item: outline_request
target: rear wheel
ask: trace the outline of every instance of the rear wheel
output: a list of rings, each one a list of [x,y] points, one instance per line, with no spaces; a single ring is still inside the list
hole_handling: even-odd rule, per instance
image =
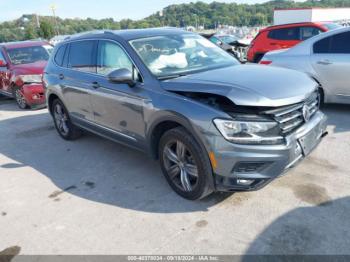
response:
[[[20,87],[14,87],[13,90],[13,97],[14,97],[19,108],[24,109],[30,108],[29,107],[29,106],[23,93],[23,92]]]
[[[57,131],[62,138],[66,140],[73,140],[79,138],[81,135],[81,130],[72,123],[71,121],[67,110],[63,104],[59,99],[57,99],[53,101],[51,110],[54,121],[55,127]]]
[[[212,170],[209,159],[206,154],[195,140],[185,129],[180,127],[167,131],[162,137],[160,141],[159,150],[160,162],[162,170],[169,184],[177,194],[187,199],[192,200],[200,199],[208,195],[213,192],[212,179]]]

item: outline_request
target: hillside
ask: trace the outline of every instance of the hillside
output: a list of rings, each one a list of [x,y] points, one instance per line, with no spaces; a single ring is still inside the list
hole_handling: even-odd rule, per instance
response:
[[[276,0],[265,3],[249,5],[247,4],[225,3],[214,2],[210,4],[199,2],[187,4],[173,5],[167,7],[163,10],[163,14],[157,13],[138,21],[128,20],[117,21],[112,18],[108,18],[100,20],[92,19],[63,19],[57,18],[58,28],[56,29],[54,25],[54,21],[52,17],[40,17],[38,18],[34,15],[24,15],[20,18],[14,21],[4,22],[0,24],[0,42],[30,39],[41,37],[48,39],[55,35],[57,29],[60,34],[71,34],[84,31],[96,29],[116,29],[139,28],[166,26],[184,27],[190,25],[204,25],[205,28],[215,28],[218,24],[222,24],[240,26],[244,25],[249,26],[266,25],[272,22],[273,8],[312,7],[350,7],[350,0],[309,0],[303,3],[285,0]]]

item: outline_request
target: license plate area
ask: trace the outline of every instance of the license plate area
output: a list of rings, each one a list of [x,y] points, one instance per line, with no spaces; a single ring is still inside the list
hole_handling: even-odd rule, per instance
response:
[[[299,139],[299,142],[302,149],[303,155],[306,156],[310,154],[312,150],[316,147],[320,140],[323,132],[323,131],[319,124],[318,126],[313,129],[308,133],[304,136]]]

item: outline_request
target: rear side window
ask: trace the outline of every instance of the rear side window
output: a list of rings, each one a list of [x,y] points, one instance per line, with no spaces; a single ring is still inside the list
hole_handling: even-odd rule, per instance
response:
[[[55,57],[55,61],[57,65],[62,66],[63,66],[63,62],[65,54],[66,49],[66,45],[64,45],[60,47],[59,48],[56,53]]]
[[[319,54],[329,53],[334,54],[350,54],[350,44],[349,46],[350,38],[350,32],[344,32],[346,33],[342,33],[331,36],[323,39],[315,43],[313,48],[314,52],[314,53]]]
[[[70,44],[69,59],[69,67],[76,70],[86,72],[96,73],[96,41],[86,40],[88,41],[82,41],[74,42]]]
[[[291,28],[286,28],[273,30],[269,32],[268,36],[270,39],[281,40],[299,40],[299,28],[295,27]]]
[[[319,29],[315,27],[301,27],[300,30],[300,40],[302,40],[303,41],[308,39],[321,33],[322,31]]]

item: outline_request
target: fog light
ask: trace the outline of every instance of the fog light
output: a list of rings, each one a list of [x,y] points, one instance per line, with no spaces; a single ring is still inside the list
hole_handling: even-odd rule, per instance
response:
[[[258,172],[265,168],[271,162],[238,162],[233,169],[233,172],[238,173],[251,173]]]
[[[255,180],[247,179],[237,179],[237,184],[247,186],[251,185]]]

